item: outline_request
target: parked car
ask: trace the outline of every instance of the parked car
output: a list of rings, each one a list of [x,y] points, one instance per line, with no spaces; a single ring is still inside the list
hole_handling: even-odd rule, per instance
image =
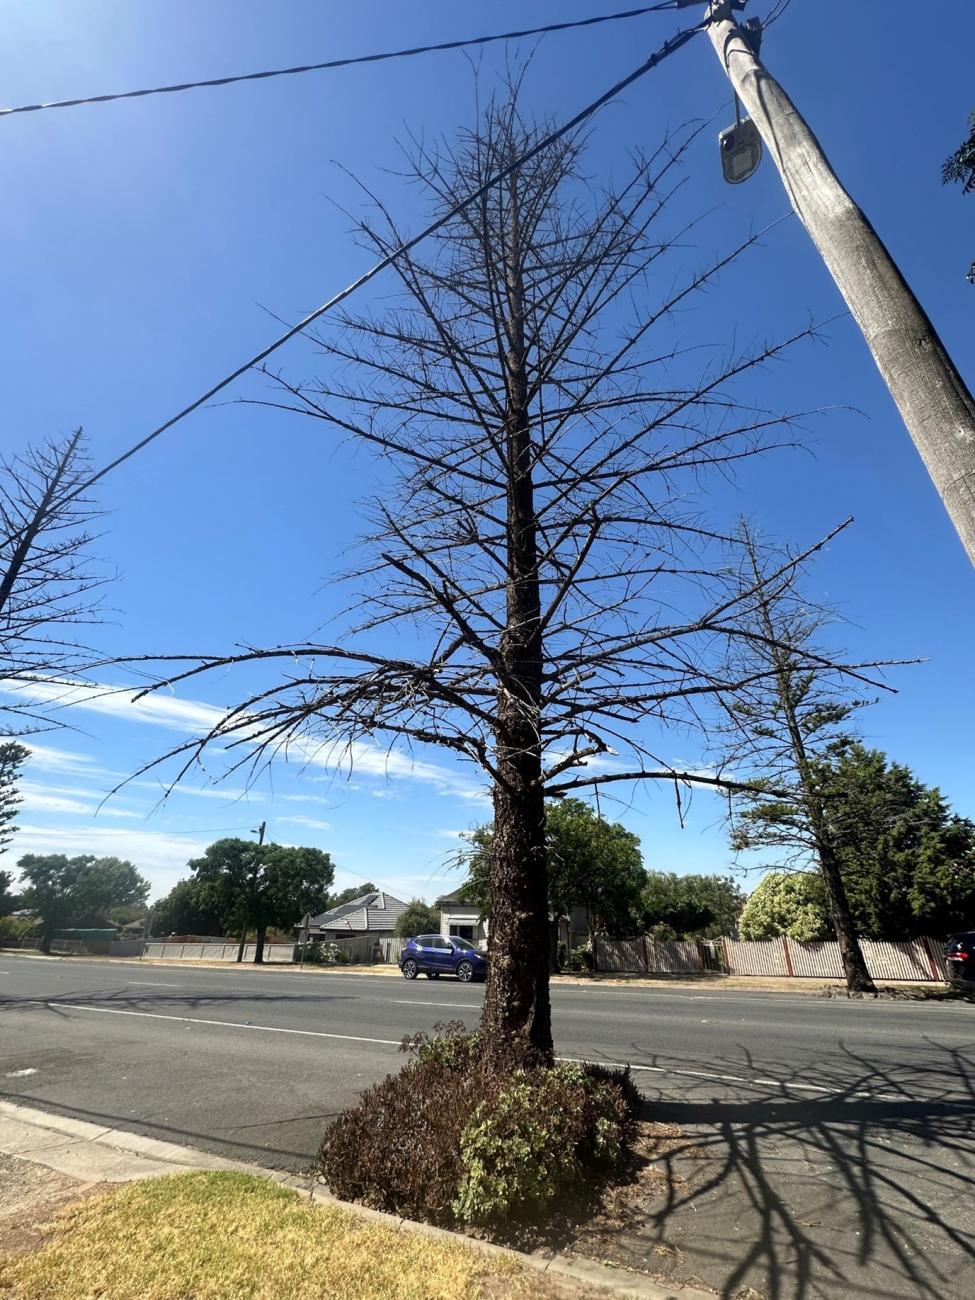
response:
[[[975,930],[951,936],[946,942],[945,955],[947,964],[948,980],[951,986],[960,990],[975,993]]]
[[[440,974],[452,975],[462,982],[485,979],[487,971],[487,957],[478,951],[472,943],[459,937],[446,938],[440,935],[422,935],[410,939],[402,951],[399,962],[400,968],[405,979],[414,980],[421,973],[432,979],[439,978]]]

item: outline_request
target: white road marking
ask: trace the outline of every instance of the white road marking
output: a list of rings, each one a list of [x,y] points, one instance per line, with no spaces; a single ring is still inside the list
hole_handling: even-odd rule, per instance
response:
[[[202,1025],[243,1029],[283,1034],[369,1043],[399,1047],[402,1040],[387,1040],[375,1038],[271,1026],[257,1025],[244,1022],[230,1022],[192,1017],[177,1016],[101,1007],[94,1007],[60,1002],[50,1003],[40,1000],[32,1000],[34,1005],[50,1006],[57,1010],[68,1009],[84,1012],[140,1017]]]
[[[653,1066],[623,1061],[600,1061],[597,1063],[614,1068],[628,1068],[632,1071],[691,1077],[713,1082],[731,1082],[749,1085],[773,1086],[786,1092],[797,1090],[844,1097],[854,1097],[877,1101],[900,1102],[905,1098],[897,1094],[872,1093],[865,1090],[847,1092],[841,1087],[830,1088],[819,1085],[753,1076],[751,1077],[692,1070],[686,1068]],[[402,1041],[316,1031],[187,1017],[57,1002],[53,1003],[38,999],[31,1000],[29,1004],[84,1012],[136,1017],[228,1028],[234,1028],[290,1035],[358,1042],[399,1047]],[[581,1063],[592,1062],[594,1058],[558,1057],[559,1060]]]
[[[35,1068],[25,1068],[8,1072],[5,1075],[6,1078],[17,1078],[29,1076],[38,1072]]]
[[[407,1005],[417,1007],[433,1006],[438,1007],[456,1008],[467,1010],[478,1010],[481,1004],[475,1003],[432,1002],[425,999],[389,999],[385,1001],[400,1005]]]
[[[158,982],[159,981],[138,981],[140,980],[130,981],[125,982],[130,985],[138,985],[154,987],[175,988],[186,988],[182,984]]]

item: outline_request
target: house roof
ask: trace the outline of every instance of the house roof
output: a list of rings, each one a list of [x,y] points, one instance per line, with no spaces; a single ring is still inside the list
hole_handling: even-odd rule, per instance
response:
[[[311,918],[310,927],[351,934],[393,930],[398,917],[407,907],[406,903],[383,890],[369,892],[359,897]]]
[[[436,906],[441,907],[451,904],[468,907],[477,907],[478,905],[471,896],[471,881],[465,881],[451,892],[442,896],[436,900]]]

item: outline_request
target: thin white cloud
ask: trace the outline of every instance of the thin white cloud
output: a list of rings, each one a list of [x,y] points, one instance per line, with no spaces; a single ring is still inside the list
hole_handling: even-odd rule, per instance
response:
[[[35,781],[25,780],[18,783],[18,793],[22,796],[21,811],[34,812],[69,813],[116,818],[140,819],[142,813],[108,803],[100,805],[100,794],[86,787],[73,785],[43,784]]]
[[[83,802],[77,799],[35,791],[28,791],[21,789],[23,797],[21,807],[23,811],[81,814],[94,814],[96,806],[90,803]]]
[[[170,790],[164,782],[138,779],[127,783],[131,787],[154,790],[159,797],[171,797],[178,794],[191,797],[213,799],[228,803],[239,800],[261,802],[266,801],[267,796],[262,792],[219,785],[211,787],[198,787],[181,783]]]
[[[214,728],[226,714],[225,710],[201,701],[180,699],[173,695],[156,693],[136,700],[133,689],[111,684],[30,682],[16,684],[6,689],[12,694],[36,704],[51,705],[58,709],[78,709],[129,722],[142,722],[176,731],[185,736],[198,736]],[[346,772],[389,779],[402,778],[427,784],[439,793],[478,803],[488,801],[484,785],[450,768],[365,742],[353,742],[347,745],[325,744],[306,737],[298,737],[286,746],[286,756],[308,765],[327,769],[337,775]]]
[[[324,830],[328,830],[332,829],[332,823],[325,821],[301,815],[293,815],[295,816],[280,817],[276,819],[277,822],[298,825],[313,829]]]
[[[95,777],[103,774],[91,756],[83,753],[47,746],[29,740],[24,743],[30,751],[29,768],[51,772],[56,774]]]
[[[78,709],[131,722],[141,722],[197,734],[214,727],[226,713],[224,709],[198,701],[180,699],[168,693],[155,693],[136,700],[137,690],[110,683],[48,682],[22,682],[4,687],[5,691],[35,704],[52,706],[56,709]]]
[[[71,856],[87,853],[118,857],[132,861],[139,871],[151,881],[153,898],[168,892],[176,881],[186,875],[186,865],[189,859],[201,856],[209,841],[157,831],[139,830],[131,828],[84,825],[63,825],[48,827],[23,822],[19,827],[8,856],[16,859],[28,853],[42,854],[61,853]]]

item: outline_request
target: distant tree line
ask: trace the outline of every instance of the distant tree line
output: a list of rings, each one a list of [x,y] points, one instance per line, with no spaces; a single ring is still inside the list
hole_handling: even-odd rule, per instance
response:
[[[16,900],[17,908],[33,913],[40,936],[41,951],[48,952],[57,931],[69,928],[111,928],[125,923],[144,909],[151,886],[131,862],[117,858],[82,854],[70,858],[62,854],[41,855],[29,854],[20,858],[17,864],[20,875],[20,893]]]
[[[269,929],[279,928],[291,933],[306,913],[319,913],[333,904],[328,892],[334,880],[334,866],[328,852],[315,848],[261,844],[237,838],[225,838],[210,845],[202,856],[187,863],[191,876],[179,882],[153,909],[152,930],[157,935],[177,934],[223,936],[253,933],[256,945],[254,961],[260,965]]]
[[[855,929],[862,938],[899,940],[927,934],[939,938],[975,925],[975,822],[953,813],[941,792],[918,781],[907,767],[857,743],[843,743],[824,759],[818,768],[827,822],[836,850]],[[752,894],[741,918],[741,932],[744,938],[757,939],[783,934],[798,940],[822,939],[832,933],[827,895],[821,875],[806,871],[771,872]]]

